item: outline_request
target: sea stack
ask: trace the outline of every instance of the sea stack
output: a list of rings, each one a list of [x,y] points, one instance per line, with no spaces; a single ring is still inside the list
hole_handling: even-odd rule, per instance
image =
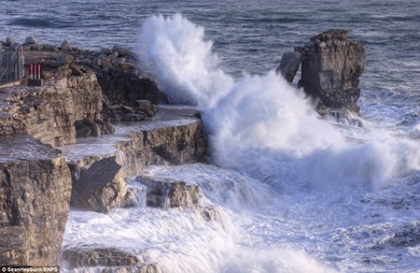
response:
[[[329,30],[311,38],[309,42],[303,47],[296,47],[293,54],[298,57],[302,56],[301,78],[298,85],[303,88],[305,92],[317,102],[317,109],[319,113],[323,115],[329,112],[329,110],[348,110],[358,115],[360,108],[356,103],[360,96],[360,90],[359,85],[360,77],[365,70],[366,56],[366,51],[364,46],[360,42],[354,41],[348,41],[348,31],[344,30]],[[284,63],[295,63],[299,61],[295,58],[290,60],[291,53],[284,53],[282,62],[277,71],[284,75],[289,82],[293,81],[291,74],[295,75],[296,71],[289,71],[292,69],[296,69],[296,65],[288,65]]]

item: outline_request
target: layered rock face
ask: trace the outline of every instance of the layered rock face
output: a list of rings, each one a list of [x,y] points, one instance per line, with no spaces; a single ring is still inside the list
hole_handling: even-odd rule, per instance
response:
[[[189,108],[164,107],[160,106],[152,120],[129,125],[115,125],[116,130],[115,134],[104,137],[97,141],[93,139],[80,140],[79,144],[60,147],[67,159],[72,175],[73,182],[72,203],[76,207],[105,213],[118,206],[123,206],[127,201],[127,190],[124,175],[138,175],[145,166],[155,164],[171,164],[175,165],[200,161],[206,161],[207,143],[202,122],[197,116],[197,110]]]
[[[102,96],[100,88],[96,83],[96,79],[95,74],[87,72],[84,76],[77,77],[75,76],[57,81],[54,85],[41,87],[16,87],[10,88],[1,93],[1,105],[3,106],[0,110],[0,135],[24,134],[28,134],[56,147],[76,142],[76,134],[75,121],[87,118],[91,120],[99,119],[102,108]]]
[[[64,158],[60,152],[29,136],[22,135],[1,139],[0,144],[0,236],[0,264],[5,265],[57,266],[64,231],[70,206],[71,182],[70,173]]]
[[[116,146],[124,155],[127,175],[137,175],[146,165],[160,165],[169,164],[176,165],[206,161],[207,145],[207,139],[204,133],[204,129],[202,121],[198,118],[198,114],[197,110],[189,108],[171,108],[161,107],[157,112],[153,120],[142,123],[141,127],[137,129],[133,128],[125,134],[130,137],[130,141],[119,142]]]
[[[329,30],[311,38],[311,42],[307,43],[304,47],[299,47],[295,48],[295,53],[291,53],[285,54],[282,63],[278,69],[285,77],[291,83],[296,72],[296,65],[301,55],[302,65],[302,72],[298,87],[303,87],[306,93],[317,101],[317,109],[321,114],[325,114],[331,109],[346,109],[358,114],[360,109],[356,102],[360,96],[359,79],[365,69],[366,55],[365,47],[357,41],[348,41],[348,31],[342,30]],[[295,54],[295,58],[290,58],[291,54]]]
[[[24,52],[28,62],[37,63],[42,59],[45,67],[45,83],[43,87],[32,87],[20,86],[2,89],[0,93],[0,135],[28,134],[56,147],[76,142],[76,132],[75,123],[80,120],[88,120],[96,123],[98,128],[96,135],[113,132],[112,129],[102,123],[101,118],[103,95],[95,74],[91,71],[76,67],[72,61],[72,57],[61,55],[56,52],[31,50]]]
[[[125,205],[130,196],[124,175],[137,175],[141,169],[150,164],[179,164],[205,161],[207,142],[203,130],[203,125],[196,110],[182,107],[156,107],[153,103],[166,102],[166,98],[154,82],[140,73],[135,66],[135,57],[127,50],[115,47],[111,50],[104,49],[100,53],[74,48],[66,41],[59,47],[39,43],[35,38],[29,37],[22,46],[26,63],[40,63],[44,64],[43,86],[32,87],[24,85],[29,79],[21,80],[22,85],[0,89],[0,137],[5,138],[0,140],[0,239],[0,264],[38,266],[57,265],[70,203],[75,207],[105,213],[116,207]],[[103,266],[105,273],[113,263],[123,272],[161,272],[159,265],[144,263],[124,251],[105,247],[84,249],[74,248],[63,254],[74,268],[85,266]],[[170,208],[182,208],[199,204],[199,187],[177,183],[171,192]],[[144,121],[140,123],[117,125],[116,135],[102,135],[116,131],[103,119],[104,108],[107,119],[114,121]],[[215,208],[200,208],[201,217],[207,220],[215,220],[218,213]],[[76,150],[76,159],[67,153],[73,147],[81,147],[82,151]],[[54,150],[51,146],[63,148],[66,160],[58,150]],[[93,138],[79,139],[75,146],[76,138],[102,136],[93,140]],[[11,46],[0,42],[1,46]]]

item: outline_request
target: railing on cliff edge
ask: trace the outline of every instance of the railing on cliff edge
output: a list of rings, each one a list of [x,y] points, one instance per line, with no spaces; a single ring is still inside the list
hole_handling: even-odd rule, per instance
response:
[[[22,51],[22,47],[19,45],[13,46],[0,48],[0,85],[7,84],[13,82],[19,81],[23,78],[24,74],[24,59]]]

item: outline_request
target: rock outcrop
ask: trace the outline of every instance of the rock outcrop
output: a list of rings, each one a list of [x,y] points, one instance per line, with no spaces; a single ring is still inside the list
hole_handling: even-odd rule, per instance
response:
[[[27,135],[22,135],[0,139],[0,257],[0,265],[57,266],[64,231],[70,206],[71,182],[70,173],[64,158],[60,152]]]
[[[128,252],[116,248],[98,247],[92,248],[73,248],[67,249],[63,252],[62,257],[68,264],[66,270],[74,270],[80,267],[86,268],[93,267],[101,267],[103,272],[124,272],[157,273],[161,273],[162,271],[161,267],[156,263],[150,264],[144,263],[141,258]]]
[[[126,167],[127,175],[137,175],[146,165],[162,165],[166,164],[177,165],[198,162],[205,162],[207,153],[207,139],[204,133],[204,127],[197,110],[190,108],[183,107],[179,108],[175,107],[168,107],[160,106],[152,120],[141,123],[138,127],[134,126],[130,128],[120,127],[116,126],[116,133],[122,132],[132,140],[119,142],[116,146],[124,155]]]
[[[87,169],[82,169],[79,174],[80,176],[78,179],[74,179],[71,202],[73,206],[98,212],[107,213],[112,209],[120,205],[126,194],[126,184],[124,178],[124,172],[120,164],[116,163],[116,157],[108,157],[94,163]]]
[[[0,96],[0,135],[8,135],[20,133],[26,133],[54,146],[60,146],[75,143],[76,137],[99,136],[114,132],[107,122],[112,121],[140,121],[149,119],[154,113],[154,103],[167,101],[166,97],[159,87],[151,78],[140,71],[137,67],[135,55],[128,49],[116,46],[112,50],[104,49],[100,52],[73,48],[68,41],[64,41],[61,47],[40,43],[33,37],[28,37],[24,44],[18,45],[10,38],[5,42],[0,42],[2,47],[19,46],[22,50],[26,64],[43,64],[43,87],[25,87],[25,83],[32,79],[22,78],[22,86],[2,89]],[[145,108],[146,102],[150,102]]]
[[[44,67],[44,87],[36,87],[18,86],[9,88],[5,88],[0,91],[0,135],[28,134],[56,147],[76,142],[76,132],[75,123],[79,121],[88,120],[98,124],[98,130],[94,134],[99,135],[114,131],[108,126],[100,126],[105,124],[101,119],[103,96],[95,75],[92,70],[87,70],[74,64],[72,56],[61,54],[55,51],[45,51],[45,45],[41,45],[43,50],[28,49],[23,50],[27,63],[38,63],[42,60]],[[28,44],[21,47],[31,47],[38,44]]]
[[[170,179],[162,179],[158,180],[151,177],[139,176],[136,180],[147,187],[147,192],[146,196],[147,200],[147,206],[152,207],[156,207],[165,209],[174,208],[191,208],[196,207],[204,205],[203,204],[202,196],[200,188],[196,185],[186,183],[182,181],[178,181]]]
[[[302,59],[302,54],[299,52],[287,52],[282,55],[282,58],[279,66],[276,70],[277,73],[281,73],[282,76],[290,83],[292,83],[295,76],[300,66]]]
[[[76,49],[69,52],[74,58],[75,63],[89,68],[93,70],[97,76],[100,85],[104,93],[111,102],[125,102],[130,106],[134,106],[138,100],[149,100],[154,104],[167,102],[167,97],[151,76],[139,70],[136,56],[132,51],[127,48],[115,45],[112,49],[103,48],[100,52]]]
[[[72,204],[78,207],[99,212],[107,212],[114,207],[130,205],[126,198],[127,190],[125,186],[124,177],[120,172],[122,166],[126,175],[138,175],[146,165],[171,164],[176,165],[206,160],[207,140],[204,134],[202,121],[197,117],[197,110],[189,108],[166,107],[160,106],[151,120],[134,124],[115,125],[116,131],[114,135],[105,136],[100,139],[90,138],[82,140],[76,145],[68,145],[60,148],[66,157],[72,174],[73,183]]]
[[[366,51],[364,46],[356,41],[348,41],[348,31],[342,30],[330,30],[310,38],[311,41],[303,47],[295,47],[295,53],[284,54],[286,57],[296,53],[296,58],[285,58],[278,69],[286,78],[290,82],[294,73],[299,53],[302,57],[302,68],[301,79],[299,82],[299,87],[303,87],[305,92],[317,102],[317,108],[320,113],[324,115],[331,109],[346,109],[358,114],[360,109],[356,103],[360,95],[359,80],[365,68],[366,56]]]
[[[42,44],[31,36],[21,47],[27,63],[40,63],[44,64],[43,86],[29,87],[25,85],[26,78],[21,81],[22,85],[0,89],[0,205],[0,264],[37,266],[56,265],[71,201],[74,206],[89,210],[106,213],[115,207],[123,205],[128,196],[124,175],[137,175],[141,169],[150,164],[181,164],[206,160],[207,142],[197,110],[183,107],[155,107],[154,102],[167,101],[157,84],[138,70],[135,65],[135,58],[128,50],[118,47],[97,52],[73,48],[66,40],[60,47]],[[78,262],[105,267],[105,272],[110,269],[106,262],[118,256],[115,251],[110,249],[93,252],[83,252],[81,256],[68,259],[75,261],[74,268],[79,267]],[[128,256],[120,265],[119,272],[129,271],[134,268],[139,272],[161,272],[160,266],[153,264],[144,264]],[[174,201],[170,203],[174,208],[196,203],[186,200],[185,185],[180,184],[173,189]],[[115,130],[103,119],[105,108],[106,119],[118,121],[140,121],[144,122],[117,125]],[[211,221],[218,213],[214,208],[203,209],[201,213],[203,218]],[[1,47],[16,44],[11,38],[5,43],[0,43]],[[198,194],[198,190],[191,186],[190,195]],[[51,147],[60,147],[64,155]],[[77,137],[81,143],[74,146]],[[92,136],[102,136],[102,138],[89,138]]]

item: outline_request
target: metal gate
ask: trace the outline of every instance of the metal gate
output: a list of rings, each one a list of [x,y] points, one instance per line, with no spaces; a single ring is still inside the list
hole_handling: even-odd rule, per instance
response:
[[[24,59],[21,46],[17,45],[13,46],[0,48],[0,85],[9,83],[19,81],[23,78],[24,74]]]

